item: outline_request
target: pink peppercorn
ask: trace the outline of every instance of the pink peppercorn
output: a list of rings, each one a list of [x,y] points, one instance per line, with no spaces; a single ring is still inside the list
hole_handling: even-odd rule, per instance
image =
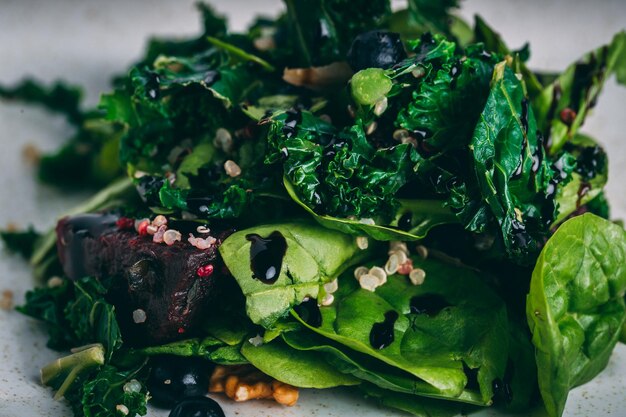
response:
[[[133,229],[134,227],[134,220],[127,217],[121,217],[116,221],[116,225],[118,229],[123,230]]]
[[[150,224],[149,220],[145,220],[141,222],[140,222],[137,228],[139,235],[147,235],[147,229]]]
[[[211,276],[214,270],[214,268],[212,264],[207,264],[209,265],[202,266],[198,268],[196,272],[198,276],[203,278]]]

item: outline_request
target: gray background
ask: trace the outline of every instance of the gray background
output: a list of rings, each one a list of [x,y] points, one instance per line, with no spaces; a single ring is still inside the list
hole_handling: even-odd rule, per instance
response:
[[[0,84],[10,84],[30,75],[49,82],[60,78],[86,86],[88,105],[97,103],[100,91],[107,90],[110,76],[125,70],[127,65],[139,57],[148,35],[197,34],[200,22],[191,0],[122,1],[64,0],[33,1],[25,0],[0,0]],[[509,46],[516,48],[528,40],[531,44],[531,67],[547,70],[560,70],[586,51],[609,41],[614,33],[626,27],[626,0],[584,1],[538,1],[467,0],[462,2],[461,15],[470,21],[476,12],[502,33]],[[51,226],[58,214],[82,200],[86,194],[60,192],[52,187],[39,185],[32,179],[32,168],[22,160],[22,147],[29,142],[44,150],[54,150],[71,131],[61,117],[52,117],[41,110],[0,101],[0,227],[12,222],[22,226],[32,223],[41,228]],[[64,405],[52,403],[50,393],[36,383],[36,370],[57,355],[44,348],[44,340],[40,327],[13,312],[0,311],[0,417],[25,416],[68,415]],[[626,202],[623,174],[626,163],[626,88],[618,88],[613,80],[606,87],[593,116],[583,129],[599,139],[609,153],[611,175],[608,190],[615,217],[626,218]],[[591,383],[576,390],[568,403],[567,416],[607,415],[624,416],[626,405],[623,389],[626,384],[626,347],[621,345],[603,374]],[[305,391],[297,408],[284,409],[268,403],[241,406],[224,403],[231,416],[238,412],[247,416],[354,415],[355,411],[364,416],[395,415],[377,409],[356,397],[340,392],[323,392]],[[255,14],[275,15],[281,8],[280,1],[219,1],[212,2],[220,12],[228,14],[233,30],[242,30]],[[23,261],[0,251],[0,290],[11,289],[15,291],[16,301],[21,302],[24,293],[32,284],[29,270]]]

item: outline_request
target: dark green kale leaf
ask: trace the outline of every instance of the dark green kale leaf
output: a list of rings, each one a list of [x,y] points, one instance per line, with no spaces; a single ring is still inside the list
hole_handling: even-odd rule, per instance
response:
[[[622,31],[614,36],[612,42],[586,54],[581,60],[570,66],[551,84],[544,88],[532,103],[537,119],[539,128],[550,145],[550,153],[557,153],[570,138],[574,137],[578,130],[582,126],[589,110],[593,108],[603,87],[605,81],[614,73],[618,82],[626,85],[626,32]]]
[[[0,98],[22,101],[31,104],[38,104],[44,107],[48,111],[65,115],[68,121],[76,126],[80,126],[85,117],[85,115],[80,107],[82,96],[82,88],[70,85],[60,81],[48,87],[34,80],[28,79],[12,87],[8,87],[0,86]]]
[[[4,230],[0,231],[0,238],[4,243],[7,249],[12,252],[17,253],[27,259],[30,258],[34,250],[35,244],[41,236],[41,234],[35,231],[31,225],[27,230],[16,231],[12,230]]]
[[[287,21],[288,33],[287,42],[292,43],[295,38],[295,45],[292,44],[297,60],[288,64],[292,67],[303,67],[322,66],[337,61],[343,61],[354,38],[360,33],[379,28],[385,19],[391,15],[389,0],[285,0],[287,11]]]

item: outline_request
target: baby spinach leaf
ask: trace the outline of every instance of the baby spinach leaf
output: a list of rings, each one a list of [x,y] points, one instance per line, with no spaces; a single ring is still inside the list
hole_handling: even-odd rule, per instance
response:
[[[468,407],[449,402],[394,392],[390,392],[370,384],[362,384],[359,387],[366,395],[384,406],[397,409],[418,417],[452,417],[466,412]]]
[[[246,341],[243,345],[241,351],[244,357],[254,366],[266,374],[282,382],[299,387],[308,388],[327,388],[341,386],[357,385],[361,381],[351,376],[341,372],[326,362],[319,353],[312,351],[304,351],[292,349],[281,340],[277,339],[269,343],[265,343],[259,346],[255,346]]]
[[[317,298],[320,285],[334,278],[351,265],[366,256],[368,252],[358,248],[353,237],[334,231],[323,228],[313,223],[303,221],[260,226],[236,232],[227,238],[220,247],[220,253],[229,271],[235,278],[246,298],[246,313],[253,323],[269,327],[278,319],[288,313],[291,307],[302,302],[305,297]],[[286,251],[281,264],[275,266],[280,268],[280,274],[272,285],[253,278],[250,253],[251,243],[245,236],[256,233],[265,239],[277,230],[284,238],[286,243]]]
[[[543,248],[533,272],[527,302],[526,314],[535,348],[540,392],[549,415],[553,417],[562,415],[569,390],[591,379],[605,367],[618,338],[626,316],[624,297],[626,290],[626,234],[622,227],[591,214],[584,214],[564,222]]]
[[[578,130],[583,124],[589,110],[593,108],[605,82],[614,72],[619,83],[626,84],[626,31],[616,34],[611,43],[588,53],[580,60],[570,66],[551,84],[545,88],[533,102],[533,108],[536,114],[539,128],[550,145],[550,151],[554,153],[561,149],[568,140],[575,135]]]
[[[435,261],[414,259],[414,264],[424,269],[428,276],[422,286],[412,286],[406,277],[396,275],[389,277],[387,283],[372,292],[362,289],[348,271],[340,277],[339,290],[334,294],[335,300],[331,306],[321,308],[322,323],[320,327],[314,327],[301,320],[304,325],[319,334],[358,352],[368,355],[391,366],[405,371],[431,385],[443,395],[449,397],[460,397],[468,383],[468,377],[464,370],[464,364],[471,369],[477,369],[477,381],[483,403],[489,402],[493,394],[492,381],[497,377],[502,377],[506,363],[508,340],[507,314],[502,301],[472,272]],[[375,324],[383,321],[388,311],[398,312],[398,318],[394,323],[394,342],[382,349],[376,349],[370,343],[370,332]],[[427,304],[429,296],[444,300],[441,311],[418,314],[420,300]]]

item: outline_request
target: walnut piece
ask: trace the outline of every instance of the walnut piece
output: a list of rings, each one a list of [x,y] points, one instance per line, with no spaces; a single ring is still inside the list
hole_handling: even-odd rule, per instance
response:
[[[281,382],[270,377],[264,374],[252,366],[243,365],[241,366],[217,366],[214,371],[210,379],[209,388],[209,392],[214,393],[224,393],[230,398],[238,402],[259,399],[272,399],[281,405],[291,406],[295,405],[299,396],[298,388]]]

